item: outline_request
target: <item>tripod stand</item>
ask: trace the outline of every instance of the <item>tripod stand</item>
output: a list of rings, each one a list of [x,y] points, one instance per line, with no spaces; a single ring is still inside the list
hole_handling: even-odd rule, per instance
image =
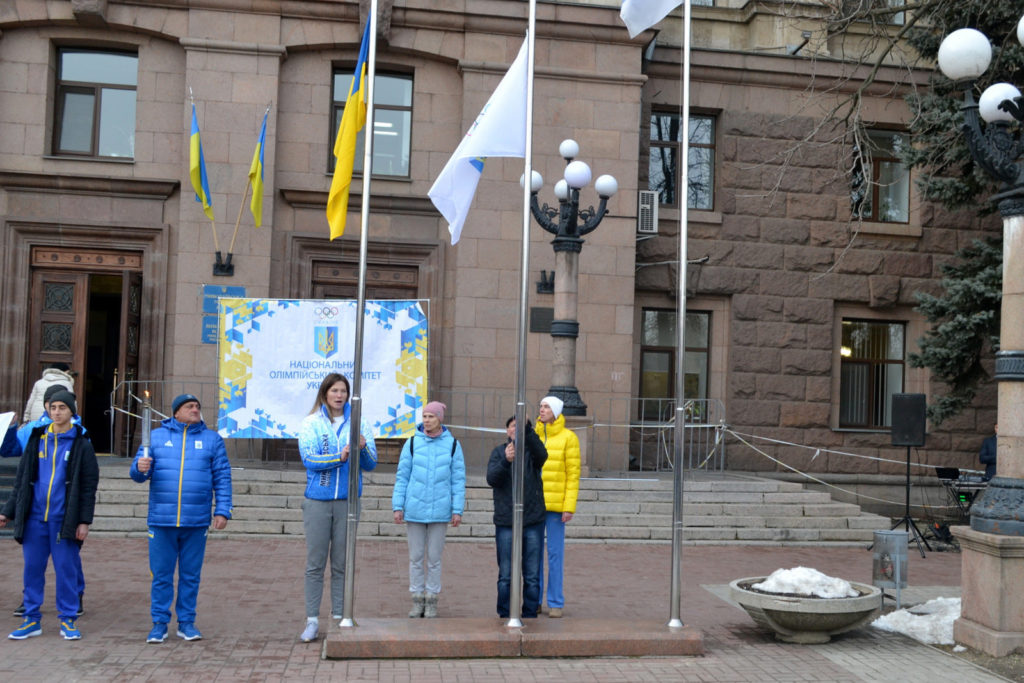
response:
[[[925,547],[930,552],[932,549],[917,527],[910,514],[910,448],[909,444],[906,448],[906,473],[905,496],[905,515],[894,523],[890,530],[895,530],[901,525],[905,525],[908,536],[915,541],[922,558],[926,558],[925,551]]]

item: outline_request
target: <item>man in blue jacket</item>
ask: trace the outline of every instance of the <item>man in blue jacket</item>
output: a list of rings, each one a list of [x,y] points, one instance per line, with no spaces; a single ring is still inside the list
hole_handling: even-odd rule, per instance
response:
[[[152,629],[147,637],[147,643],[162,643],[167,635],[175,591],[174,572],[178,566],[178,586],[175,610],[178,622],[177,635],[187,641],[199,640],[203,636],[195,626],[196,606],[208,528],[211,523],[211,505],[217,500],[212,522],[214,529],[223,530],[231,516],[231,480],[230,465],[223,440],[215,431],[206,428],[201,416],[199,399],[190,394],[181,394],[172,401],[172,416],[151,433],[151,450],[147,455],[141,445],[131,467],[130,476],[137,482],[150,481],[148,525],[150,567],[152,575],[151,599]]]

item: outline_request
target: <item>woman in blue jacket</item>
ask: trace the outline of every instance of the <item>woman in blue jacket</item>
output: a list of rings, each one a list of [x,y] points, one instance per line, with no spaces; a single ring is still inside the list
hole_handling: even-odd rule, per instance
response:
[[[307,550],[305,581],[306,624],[300,638],[304,643],[317,639],[325,568],[329,554],[331,562],[331,594],[332,618],[342,618],[345,580],[345,552],[347,536],[350,422],[350,386],[347,378],[337,373],[332,373],[323,378],[312,411],[302,422],[298,443],[301,459],[307,470],[307,484],[302,508]],[[372,431],[365,419],[360,419],[359,469],[359,493],[362,489],[361,471],[373,470],[377,463],[377,453]]]
[[[465,500],[465,466],[461,445],[442,424],[446,407],[443,403],[434,401],[426,404],[423,410],[423,422],[413,436],[407,440],[401,453],[393,492],[392,505],[396,524],[408,523],[407,535],[410,561],[410,590],[413,600],[413,607],[409,614],[410,618],[422,617],[433,618],[437,616],[438,596],[441,590],[442,555],[448,522],[454,527],[460,526]]]

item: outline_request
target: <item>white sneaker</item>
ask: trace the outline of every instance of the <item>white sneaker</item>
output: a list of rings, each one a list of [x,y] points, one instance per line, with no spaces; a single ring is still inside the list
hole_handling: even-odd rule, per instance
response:
[[[318,621],[307,621],[305,628],[300,637],[300,641],[308,643],[317,639],[319,627]]]

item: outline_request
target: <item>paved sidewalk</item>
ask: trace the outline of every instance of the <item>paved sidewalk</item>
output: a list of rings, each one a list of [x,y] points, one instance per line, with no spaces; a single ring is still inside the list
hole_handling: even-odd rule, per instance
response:
[[[304,545],[300,539],[223,540],[212,537],[208,546],[197,623],[206,639],[188,644],[172,635],[162,646],[143,642],[149,627],[149,579],[145,539],[92,536],[82,551],[88,586],[80,642],[63,642],[53,610],[53,579],[49,575],[41,638],[0,642],[0,679],[16,681],[98,680],[103,681],[275,681],[279,680],[428,681],[820,681],[848,682],[891,680],[926,683],[1004,680],[952,656],[903,637],[867,629],[841,637],[826,645],[803,646],[779,643],[757,630],[747,615],[714,593],[734,578],[767,574],[780,567],[809,566],[842,578],[871,583],[871,553],[861,548],[694,546],[683,548],[683,620],[705,633],[705,657],[642,658],[410,660],[329,661],[321,659],[322,643],[301,644],[297,638],[303,624],[302,589]],[[566,618],[668,618],[670,549],[667,545],[571,544],[567,547]],[[400,617],[408,608],[406,544],[402,541],[359,541],[355,617]],[[490,617],[494,612],[495,559],[492,545],[450,542],[445,549],[441,617]],[[959,594],[960,555],[930,552],[925,560],[910,553],[909,583],[929,593]],[[0,616],[12,630],[19,622],[9,614],[20,600],[22,565],[20,547],[7,538],[0,541]],[[321,616],[322,630],[331,624],[325,611]]]

